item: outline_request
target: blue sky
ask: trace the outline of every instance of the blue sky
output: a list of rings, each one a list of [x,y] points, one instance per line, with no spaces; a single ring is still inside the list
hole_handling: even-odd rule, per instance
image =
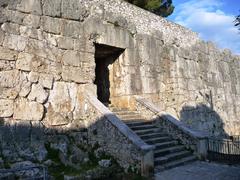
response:
[[[231,49],[234,54],[240,54],[240,31],[238,31],[233,22],[236,15],[240,14],[240,0],[173,0],[173,2],[175,9],[172,15],[168,17],[168,19],[191,29],[199,34],[201,38],[207,41],[213,41],[218,47]]]

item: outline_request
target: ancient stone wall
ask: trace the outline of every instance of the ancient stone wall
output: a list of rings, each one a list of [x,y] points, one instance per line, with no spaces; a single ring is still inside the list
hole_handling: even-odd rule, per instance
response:
[[[84,103],[84,95],[87,90],[96,94],[95,77],[95,61],[94,57],[95,49],[94,43],[98,43],[125,49],[118,59],[109,67],[110,73],[110,90],[112,103],[121,106],[133,107],[131,99],[134,95],[140,95],[153,101],[159,108],[176,116],[193,128],[204,130],[213,135],[234,134],[239,134],[240,130],[239,112],[240,92],[240,58],[227,51],[219,51],[210,43],[201,42],[196,34],[185,28],[122,1],[110,0],[73,0],[69,1],[59,0],[12,0],[0,2],[0,70],[0,117],[6,122],[10,120],[24,122],[39,122],[47,127],[75,128],[88,127],[88,119],[85,115],[87,110]]]

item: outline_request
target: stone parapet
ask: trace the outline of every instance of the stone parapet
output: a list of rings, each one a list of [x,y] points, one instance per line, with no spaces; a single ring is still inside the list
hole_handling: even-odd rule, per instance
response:
[[[203,133],[203,132],[193,130],[189,128],[182,122],[178,120],[174,117],[168,113],[164,112],[160,112],[157,107],[147,100],[146,99],[137,97],[136,100],[136,107],[138,111],[142,113],[146,118],[146,114],[148,114],[148,119],[152,114],[152,119],[150,120],[156,121],[157,125],[161,128],[162,128],[171,135],[174,139],[178,139],[179,140],[187,147],[193,150],[199,157],[200,158],[206,158],[207,154],[207,143],[208,135]]]

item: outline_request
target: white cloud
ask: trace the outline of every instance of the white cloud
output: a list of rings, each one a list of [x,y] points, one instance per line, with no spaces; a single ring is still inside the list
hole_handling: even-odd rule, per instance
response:
[[[176,8],[174,13],[175,15],[174,21],[199,33],[200,37],[205,40],[209,40],[214,42],[221,48],[226,48],[230,49],[235,53],[240,54],[240,32],[235,28],[233,23],[235,16],[233,15],[224,13],[220,8],[225,4],[220,0],[192,0],[182,4]]]

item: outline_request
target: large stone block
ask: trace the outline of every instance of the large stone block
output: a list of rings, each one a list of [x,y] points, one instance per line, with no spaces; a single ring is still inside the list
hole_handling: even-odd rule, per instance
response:
[[[35,15],[31,14],[30,14],[26,16],[25,17],[23,21],[23,24],[29,26],[36,28],[38,28],[40,24],[40,16]]]
[[[48,89],[52,89],[54,79],[53,75],[49,74],[40,74],[39,81],[39,82],[43,87]]]
[[[44,15],[56,17],[60,17],[61,13],[61,6],[62,0],[44,0],[43,3],[43,13]],[[63,2],[65,2],[64,0]]]
[[[43,89],[42,85],[38,84],[33,84],[32,87],[30,94],[28,95],[28,99],[32,101],[36,101],[40,103],[44,103],[47,99],[48,97],[48,93]]]
[[[27,71],[31,71],[32,67],[32,63],[34,58],[34,55],[27,53],[22,52],[24,53],[19,53],[18,60],[17,58],[16,64],[16,68],[22,70]]]
[[[13,100],[4,100],[0,99],[0,117],[9,117],[13,115]]]
[[[93,79],[94,75],[90,76],[92,75],[85,73],[87,72],[84,72],[83,68],[78,67],[64,66],[63,65],[62,73],[62,77],[64,81],[72,82],[71,81],[78,83],[92,83],[93,81]]]
[[[8,23],[4,23],[1,27],[2,30],[8,33],[13,34],[19,35],[20,34],[19,29],[20,26],[18,24]]]
[[[75,107],[75,103],[77,91],[77,85],[74,83],[59,82],[55,82],[53,88],[50,92],[49,99],[48,101],[52,106],[54,112],[62,113],[63,114],[67,114],[73,112]]]
[[[67,20],[63,20],[63,24],[61,33],[62,33],[63,36],[78,38],[79,38],[82,33],[83,35],[83,26],[79,23],[81,22]]]
[[[25,48],[27,43],[27,39],[24,37],[17,35],[16,35],[10,34],[12,35],[5,36],[4,43],[3,41],[3,46],[8,47],[8,48],[13,49],[17,51],[23,51]]]
[[[62,37],[58,38],[58,47],[62,49],[66,49],[70,50],[74,49],[74,39],[72,38],[65,37]]]
[[[56,112],[54,111],[52,106],[51,103],[48,107],[48,108],[45,120],[43,120],[47,122],[45,123],[48,124],[51,126],[57,126],[66,125],[72,121],[70,120],[69,120],[67,116],[63,117],[65,116],[61,114],[62,113]]]
[[[15,70],[12,70],[8,71],[0,71],[0,87],[2,88],[6,87],[4,88],[11,88],[15,87],[18,82],[19,78],[19,71]]]
[[[13,61],[17,59],[18,53],[18,52],[11,50],[7,48],[1,47],[0,45],[0,59],[5,60]]]
[[[42,17],[42,21],[43,29],[47,32],[53,33],[55,34],[59,34],[61,33],[61,29],[62,21],[61,19],[55,18],[44,16]]]
[[[79,2],[79,0],[73,0],[69,1],[62,1],[62,5],[61,12],[63,18],[77,20],[83,21],[87,16],[88,18],[89,13]]]
[[[65,51],[64,55],[63,53],[62,61],[64,65],[77,66],[81,66],[80,56],[80,52],[76,51],[66,50],[68,51]]]
[[[44,107],[40,103],[34,102],[30,102],[26,99],[25,98],[21,98],[16,100],[14,104],[14,113],[13,118],[19,120],[29,120],[38,121],[42,120],[44,112]]]
[[[21,0],[21,1],[16,7],[16,9],[22,12],[35,14],[38,15],[42,15],[41,0]]]

